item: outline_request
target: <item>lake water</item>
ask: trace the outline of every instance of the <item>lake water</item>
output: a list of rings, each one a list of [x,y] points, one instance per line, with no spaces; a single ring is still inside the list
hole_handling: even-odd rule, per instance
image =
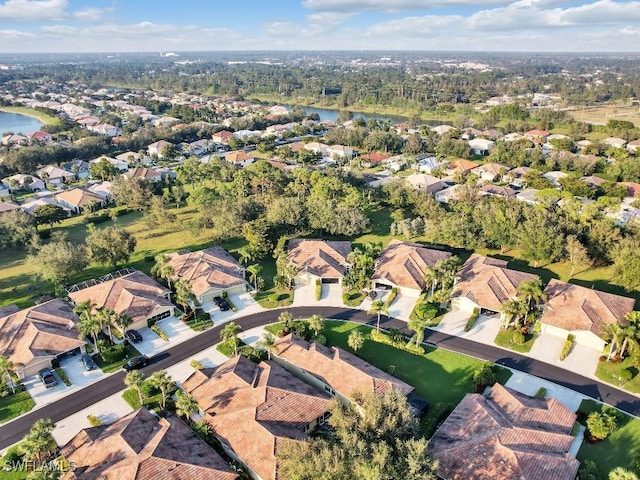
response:
[[[330,109],[311,107],[301,107],[304,112],[308,115],[314,113],[319,115],[321,121],[327,121],[336,122],[338,118],[340,111],[335,109]],[[364,120],[375,119],[383,121],[387,120],[393,124],[406,121],[406,118],[397,116],[382,115],[357,112],[352,112],[353,116],[353,119],[359,118],[363,118]]]
[[[11,132],[15,134],[22,134],[24,135],[38,131],[42,127],[43,123],[36,118],[25,115],[0,111],[0,134],[3,135],[7,132]]]

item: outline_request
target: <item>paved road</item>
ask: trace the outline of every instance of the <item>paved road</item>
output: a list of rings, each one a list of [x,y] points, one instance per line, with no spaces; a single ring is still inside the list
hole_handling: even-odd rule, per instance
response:
[[[494,347],[430,330],[426,330],[425,341],[437,346],[490,361],[522,371],[567,387],[594,398],[600,398],[607,403],[636,416],[640,416],[640,398],[629,394],[610,386],[539,361]],[[21,440],[33,423],[40,418],[49,418],[56,422],[73,414],[123,389],[124,372],[118,372],[88,387],[25,415],[0,428],[0,450]],[[146,375],[197,355],[201,351],[219,342],[222,326],[217,326],[191,339],[153,357],[151,363],[143,370]],[[313,314],[319,314],[325,317],[375,325],[375,318],[362,311],[347,308],[329,307],[299,307],[287,309],[297,318],[309,317]],[[275,322],[280,311],[262,312],[244,317],[235,321],[245,330]],[[405,322],[399,320],[382,318],[381,326],[385,328],[398,328],[409,335]]]

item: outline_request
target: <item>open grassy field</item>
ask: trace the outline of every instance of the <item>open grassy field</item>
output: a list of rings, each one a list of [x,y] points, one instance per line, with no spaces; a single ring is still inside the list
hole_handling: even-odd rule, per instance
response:
[[[568,112],[572,116],[577,120],[588,123],[605,125],[611,119],[632,121],[636,126],[640,126],[640,107],[636,106],[628,105],[607,105],[592,107],[577,108]]]
[[[28,116],[36,118],[44,123],[48,125],[57,125],[61,123],[59,118],[31,108],[11,106],[5,107],[0,107],[0,111],[5,111],[5,112],[22,114]]]
[[[589,459],[595,462],[604,478],[615,467],[622,466],[639,474],[640,444],[640,419],[620,413],[621,420],[618,424],[618,429],[605,440],[595,443],[584,442],[577,455],[578,460],[582,461]],[[588,413],[601,410],[601,405],[595,401],[584,400],[578,410]]]

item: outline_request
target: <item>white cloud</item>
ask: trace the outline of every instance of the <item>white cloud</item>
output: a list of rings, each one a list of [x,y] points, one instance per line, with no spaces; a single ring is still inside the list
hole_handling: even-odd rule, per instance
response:
[[[39,20],[61,18],[65,13],[68,6],[68,0],[7,0],[0,4],[0,19],[29,20]]]
[[[301,3],[305,7],[317,11],[344,12],[351,12],[356,13],[364,11],[396,12],[404,10],[423,10],[437,7],[448,6],[475,5],[498,4],[508,3],[509,0],[434,0],[430,1],[420,0],[305,0]]]
[[[104,9],[94,8],[86,8],[77,11],[72,14],[73,19],[81,21],[96,22],[102,19],[104,13]]]
[[[331,31],[336,29],[347,20],[353,17],[354,13],[332,12],[319,12],[307,16],[307,20],[311,29],[316,32]]]
[[[300,29],[299,25],[295,23],[291,22],[281,21],[275,21],[264,24],[264,28],[270,35],[277,36],[290,36],[294,34],[296,35],[299,33]]]
[[[7,40],[15,40],[35,38],[34,34],[30,32],[26,32],[15,30],[0,30],[0,39]]]
[[[387,21],[376,24],[367,29],[365,33],[368,36],[383,36],[400,35],[403,37],[431,35],[434,31],[452,27],[461,22],[464,18],[458,15],[442,16],[437,16],[431,15],[420,17],[408,17],[401,19]]]

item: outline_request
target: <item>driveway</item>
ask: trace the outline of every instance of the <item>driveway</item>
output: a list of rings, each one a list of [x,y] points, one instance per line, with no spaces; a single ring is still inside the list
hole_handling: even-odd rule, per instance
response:
[[[316,288],[315,284],[309,284],[307,285],[295,285],[294,298],[292,307],[309,306],[331,306],[340,307],[344,306],[342,299],[343,290],[341,285],[337,284],[322,284],[321,300],[316,300]]]
[[[398,293],[389,307],[389,312],[390,316],[404,321],[408,322],[411,313],[415,305],[419,298],[414,296],[406,295]],[[386,301],[388,294],[381,298]]]
[[[464,330],[471,313],[463,310],[455,309],[446,313],[438,326],[432,329],[448,334],[457,336],[488,345],[495,346],[494,340],[500,329],[501,325],[499,315],[489,315],[481,314],[470,331],[466,332]]]
[[[157,353],[168,349],[194,337],[199,334],[193,330],[178,318],[171,316],[156,323],[169,337],[168,342],[162,339],[148,327],[140,329],[139,332],[143,337],[143,341],[134,345],[137,350],[146,355],[151,356]]]
[[[577,411],[583,399],[591,398],[575,391],[552,382],[512,369],[513,374],[505,385],[507,387],[529,396],[535,396],[541,387],[546,389],[546,398],[554,398],[561,402],[566,407],[573,412]]]
[[[212,302],[207,302],[202,305],[203,310],[211,315],[211,318],[215,325],[228,322],[228,321],[265,310],[253,297],[249,292],[247,292],[240,294],[233,294],[229,296],[230,301],[232,302],[237,309],[237,312],[233,312],[232,310],[222,311]]]
[[[566,339],[559,336],[544,332],[540,334],[534,343],[532,348],[528,355],[533,358],[574,372],[587,377],[595,378],[595,371],[597,367],[599,357],[602,353],[595,349],[579,344],[575,344],[570,354],[562,362],[559,358],[560,353],[564,345]]]

